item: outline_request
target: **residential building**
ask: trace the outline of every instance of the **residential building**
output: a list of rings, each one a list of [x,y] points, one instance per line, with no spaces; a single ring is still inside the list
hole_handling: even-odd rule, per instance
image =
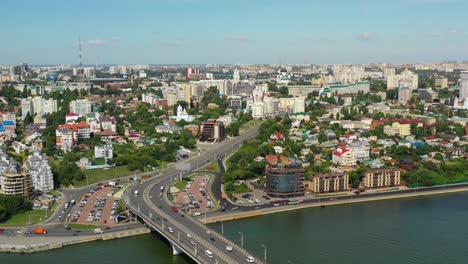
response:
[[[51,99],[43,99],[43,98],[39,96],[40,97],[32,97],[26,98],[21,100],[22,117],[23,121],[29,111],[31,116],[38,115],[43,115],[56,112],[57,110],[57,101],[50,98]]]
[[[411,83],[408,87],[412,89],[412,90],[416,90],[418,87],[418,82],[419,80],[418,75],[406,69],[401,73],[397,75],[391,75],[387,77],[387,89],[394,89],[400,87],[400,81],[403,80],[407,80]]]
[[[32,190],[32,183],[30,179],[26,173],[22,169],[20,164],[15,160],[9,158],[7,154],[0,150],[0,194],[7,195],[21,195],[27,197]]]
[[[341,192],[350,191],[349,184],[349,174],[342,172],[335,172],[333,173],[326,173],[313,175],[310,180],[308,188],[314,193],[322,193]]]
[[[267,155],[266,160],[267,158],[268,163],[265,167],[266,181],[266,191],[268,196],[276,198],[290,198],[304,195],[304,179],[305,171],[300,161],[294,158],[290,158],[283,156]]]
[[[56,146],[62,149],[63,152],[68,152],[81,140],[85,139],[90,138],[91,134],[90,125],[85,122],[80,122],[76,124],[67,124],[59,125],[56,129]]]
[[[419,99],[423,100],[427,102],[432,102],[436,99],[438,98],[438,93],[431,88],[427,88],[425,89],[418,89],[418,95]]]
[[[364,82],[356,82],[343,84],[337,83],[332,83],[331,82],[329,86],[324,86],[320,92],[320,94],[324,95],[329,96],[337,94],[356,94],[359,92],[368,93],[370,90],[370,83],[366,81]]]
[[[342,166],[352,166],[356,165],[357,160],[355,154],[352,149],[346,148],[341,148],[341,147],[332,152],[332,162],[337,165]]]
[[[400,86],[398,90],[398,102],[401,104],[405,104],[411,99],[412,95],[412,90],[409,86],[408,88],[408,82],[401,81],[400,84]]]
[[[200,141],[204,141],[217,142],[223,141],[225,138],[225,126],[223,123],[213,119],[210,119],[205,122],[202,123],[201,128],[201,132]]]
[[[394,122],[390,125],[385,125],[384,128],[384,133],[388,135],[389,136],[399,136],[404,137],[410,135],[411,135],[411,125],[412,123],[416,123],[418,128],[419,127],[423,127],[423,123],[421,119],[410,119],[406,120],[402,120]]]
[[[362,183],[365,188],[376,188],[393,187],[401,185],[400,178],[400,170],[395,168],[391,168],[389,169],[381,169],[369,170],[364,173],[364,177]]]
[[[75,100],[70,102],[69,104],[70,110],[71,113],[75,113],[78,114],[79,117],[83,117],[90,113],[92,113],[92,102],[87,100],[88,99],[78,99],[80,100]]]
[[[47,155],[45,154],[41,154],[40,151],[34,151],[32,155],[29,156],[26,162],[26,169],[28,174],[32,181],[32,185],[34,190],[44,193],[51,192],[54,188],[53,176],[52,172]]]
[[[347,145],[351,149],[355,156],[356,160],[357,161],[361,161],[368,160],[370,157],[370,146],[369,142],[365,141],[355,141]]]
[[[435,81],[435,87],[439,87],[443,89],[444,88],[448,88],[448,78],[436,78]]]
[[[100,146],[95,146],[94,151],[94,156],[95,158],[99,158],[112,159],[113,157],[113,146],[110,144],[106,144],[108,145]]]
[[[162,125],[157,125],[155,128],[156,132],[159,133],[167,133],[172,134],[177,133],[175,134],[180,134],[183,129],[180,127],[166,123]]]

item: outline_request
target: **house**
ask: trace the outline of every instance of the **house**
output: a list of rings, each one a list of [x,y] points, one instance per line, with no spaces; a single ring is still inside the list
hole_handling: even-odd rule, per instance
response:
[[[273,146],[273,148],[276,154],[280,154],[283,153],[283,148],[280,146]]]
[[[337,165],[342,166],[352,166],[356,165],[356,159],[355,154],[352,149],[339,147],[334,152],[333,150],[332,157],[332,162]]]
[[[414,170],[416,167],[416,162],[412,160],[408,159],[403,159],[399,161],[399,166],[402,170],[409,171]]]
[[[182,128],[174,125],[171,125],[167,123],[163,125],[157,125],[156,128],[155,127],[157,133],[159,133],[180,134],[182,130]]]

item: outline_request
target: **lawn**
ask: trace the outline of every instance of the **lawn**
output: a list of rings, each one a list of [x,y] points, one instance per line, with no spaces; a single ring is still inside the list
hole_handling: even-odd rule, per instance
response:
[[[89,185],[100,182],[114,179],[127,176],[138,174],[142,173],[143,172],[137,170],[135,171],[129,171],[127,166],[126,165],[124,166],[119,166],[107,169],[107,170],[102,169],[90,170],[85,170],[84,172],[85,176],[89,179],[85,179],[82,181],[77,182],[73,185],[76,187],[82,187],[87,185],[88,183]]]
[[[177,189],[182,190],[184,189],[188,182],[189,181],[184,180],[183,181],[179,181],[174,185]]]
[[[0,223],[1,228],[2,227],[15,227],[26,226],[36,224],[41,222],[47,219],[46,214],[49,216],[53,213],[53,211],[35,210],[30,210],[13,216],[8,220],[6,222]]]
[[[219,172],[220,172],[220,169],[217,161],[215,161],[199,169],[201,171]]]
[[[69,223],[67,226],[71,228],[73,230],[87,230],[99,228],[103,228],[103,226],[95,225],[78,224],[74,223]]]

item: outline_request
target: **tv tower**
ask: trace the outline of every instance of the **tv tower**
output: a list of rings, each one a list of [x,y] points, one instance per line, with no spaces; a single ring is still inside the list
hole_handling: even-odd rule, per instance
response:
[[[80,36],[78,40],[79,56],[79,66],[81,69],[83,65],[82,62],[83,62],[82,59],[83,59],[82,56],[83,58],[82,49],[82,42]]]

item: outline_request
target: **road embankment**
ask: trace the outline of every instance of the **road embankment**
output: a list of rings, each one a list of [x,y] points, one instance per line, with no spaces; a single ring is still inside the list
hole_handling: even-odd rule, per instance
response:
[[[4,235],[0,236],[0,252],[17,253],[32,253],[60,248],[65,246],[89,242],[94,241],[115,239],[146,234],[151,232],[148,228],[144,227],[135,228],[119,231],[100,234],[84,236],[74,236],[58,237],[43,235],[45,236],[34,236],[14,235],[10,236]]]
[[[332,200],[317,202],[283,206],[273,207],[249,211],[229,212],[205,217],[207,224],[225,221],[230,221],[245,218],[261,216],[270,214],[290,211],[308,208],[338,205],[357,203],[379,201],[383,200],[398,199],[434,195],[462,192],[468,192],[468,186],[461,186],[463,187],[456,188],[442,189],[403,193],[384,193],[380,196],[364,197],[354,196],[353,198],[340,200],[336,199]],[[198,219],[204,223],[205,223],[205,219]]]

